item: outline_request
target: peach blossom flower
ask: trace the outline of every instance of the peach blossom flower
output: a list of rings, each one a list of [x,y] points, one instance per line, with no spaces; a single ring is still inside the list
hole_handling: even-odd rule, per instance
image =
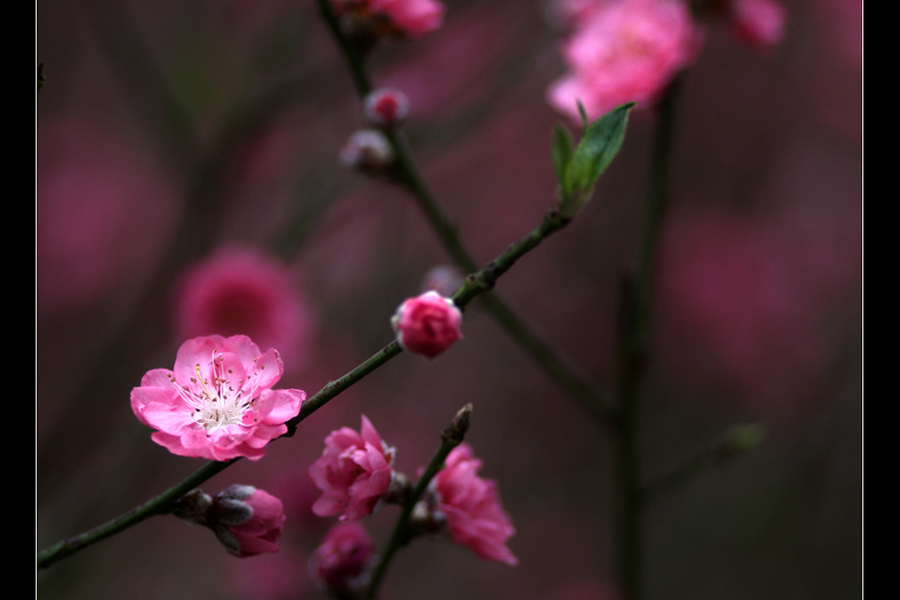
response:
[[[445,466],[433,479],[433,489],[437,497],[438,509],[447,519],[447,533],[454,542],[468,547],[482,558],[504,562],[514,566],[519,562],[506,545],[507,540],[516,532],[509,515],[503,510],[495,481],[482,479],[477,474],[482,465],[482,461],[474,457],[471,447],[464,442],[452,450],[445,461]]]
[[[399,342],[407,351],[433,358],[447,350],[454,342],[461,338],[460,325],[462,314],[451,299],[442,296],[432,289],[417,297],[407,299],[398,308],[391,320]]]
[[[302,390],[292,389],[271,390],[272,386],[282,377],[284,367],[278,352],[272,348],[264,353],[246,336],[221,337],[217,335],[192,339],[183,343],[177,352],[174,370],[154,369],[147,372],[131,393],[131,406],[139,421],[157,430],[150,438],[176,455],[223,461],[241,457],[257,460],[262,457],[266,443],[288,432],[285,422],[297,415],[306,395]]]
[[[553,83],[548,91],[548,101],[555,108],[580,123],[578,101],[582,103],[589,119],[594,120],[624,102],[652,103],[677,73],[693,62],[699,50],[702,36],[691,15],[686,3],[679,0],[597,0],[594,6],[581,2],[578,6],[569,8],[570,14],[576,21],[573,36],[564,44],[563,55],[570,72]]]
[[[326,438],[322,456],[309,467],[309,476],[323,493],[312,506],[313,513],[322,517],[339,515],[341,520],[355,520],[370,514],[376,510],[382,497],[390,490],[394,475],[392,466],[396,450],[383,442],[371,422],[363,414],[360,434],[347,426],[332,432]]]

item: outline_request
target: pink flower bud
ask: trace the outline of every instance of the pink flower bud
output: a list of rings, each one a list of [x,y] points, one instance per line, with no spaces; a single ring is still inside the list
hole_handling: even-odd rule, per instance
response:
[[[355,520],[375,512],[383,498],[391,489],[394,478],[392,466],[396,450],[383,442],[369,420],[363,414],[360,434],[347,426],[332,432],[325,438],[325,448],[321,457],[311,465],[308,472],[312,480],[323,493],[313,505],[311,510],[317,515],[323,517],[339,515],[341,520]]]
[[[215,495],[208,513],[207,521],[219,540],[229,552],[239,557],[248,557],[263,553],[275,553],[279,551],[285,517],[281,500],[252,486],[242,485],[232,485]]]
[[[374,91],[367,96],[364,103],[364,116],[370,124],[383,129],[390,129],[402,123],[408,115],[409,109],[409,102],[406,96],[400,91],[385,88]]]
[[[389,140],[381,131],[373,129],[365,129],[354,132],[340,152],[340,160],[346,166],[370,173],[380,173],[394,162],[394,152]]]
[[[460,327],[462,313],[451,300],[434,291],[429,291],[417,297],[410,298],[403,302],[392,317],[391,322],[400,344],[408,351],[433,358],[447,350],[455,341],[462,338]]]
[[[343,591],[359,589],[367,585],[369,574],[375,558],[375,546],[364,527],[357,522],[344,522],[333,526],[325,535],[322,543],[315,551],[310,560],[310,573],[320,586],[330,591]]]

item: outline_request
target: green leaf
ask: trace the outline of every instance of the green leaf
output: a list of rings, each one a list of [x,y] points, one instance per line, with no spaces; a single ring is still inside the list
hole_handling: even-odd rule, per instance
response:
[[[588,126],[569,160],[565,175],[565,181],[562,185],[564,192],[560,205],[560,211],[565,216],[571,217],[588,201],[596,182],[617,154],[623,141],[629,112],[636,105],[632,102],[620,106],[607,113]]]
[[[563,199],[567,196],[568,192],[566,188],[567,174],[567,170],[573,154],[573,144],[571,136],[569,132],[564,126],[557,124],[553,132],[552,145],[551,151],[554,167]]]

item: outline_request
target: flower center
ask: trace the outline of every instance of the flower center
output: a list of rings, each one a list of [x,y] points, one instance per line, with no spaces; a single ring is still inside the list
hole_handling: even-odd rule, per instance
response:
[[[247,393],[244,387],[245,378],[234,382],[227,376],[230,372],[226,373],[223,366],[224,355],[214,353],[210,363],[210,377],[204,377],[200,363],[195,365],[196,376],[190,378],[191,385],[182,385],[178,387],[180,395],[194,410],[194,421],[209,432],[230,425],[243,423],[244,416],[253,403],[252,395]]]

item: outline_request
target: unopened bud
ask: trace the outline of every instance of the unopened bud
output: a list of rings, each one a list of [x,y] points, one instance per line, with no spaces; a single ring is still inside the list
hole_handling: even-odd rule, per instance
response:
[[[366,172],[373,173],[378,173],[383,171],[394,162],[394,152],[389,140],[381,131],[373,129],[364,129],[355,132],[349,139],[341,151],[340,160],[346,166]]]
[[[444,437],[458,444],[462,442],[467,431],[470,425],[471,414],[473,406],[470,402],[458,411],[448,428],[443,431]]]
[[[367,96],[364,103],[364,116],[371,125],[387,130],[391,129],[401,124],[406,118],[409,112],[409,100],[401,91],[385,88],[374,91]]]

